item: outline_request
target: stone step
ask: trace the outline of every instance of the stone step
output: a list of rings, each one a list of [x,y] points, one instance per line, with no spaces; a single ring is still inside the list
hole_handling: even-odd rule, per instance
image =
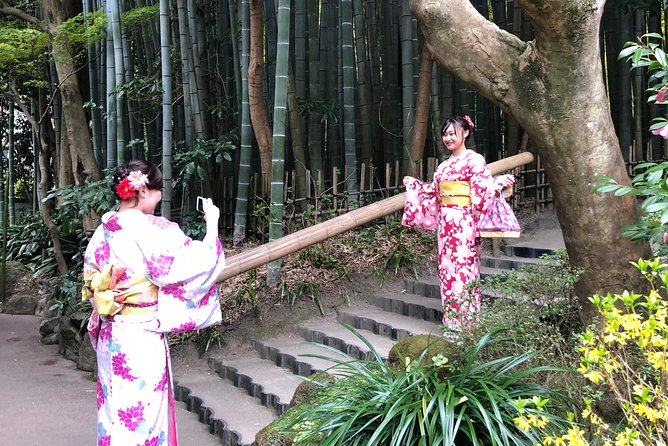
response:
[[[180,377],[175,386],[175,396],[177,400],[186,402],[188,411],[198,413],[200,422],[208,425],[211,432],[222,440],[222,446],[244,446],[253,444],[257,432],[276,418],[274,411],[259,404],[258,400],[215,374],[195,374]]]
[[[500,247],[501,252],[507,256],[525,258],[530,258],[537,259],[546,254],[554,254],[555,250],[553,249],[536,247],[532,246],[514,245],[505,245]]]
[[[352,332],[335,320],[334,319],[312,319],[303,323],[300,327],[300,331],[307,341],[327,345],[347,354],[357,359],[362,359],[373,360],[373,355],[371,349],[358,337]],[[392,339],[376,334],[368,330],[357,330],[359,334],[365,338],[373,347],[377,354],[383,359],[387,359],[390,350],[395,343]]]
[[[484,266],[480,266],[480,278],[483,283],[485,279],[490,276],[501,275],[507,274],[510,270],[506,269],[498,268],[493,268]],[[517,273],[520,274],[522,273]]]
[[[436,323],[441,321],[442,317],[442,307],[440,299],[422,296],[415,294],[389,294],[380,295],[372,295],[367,298],[370,302],[386,311],[417,319]]]
[[[264,406],[274,410],[277,416],[283,414],[287,409],[296,389],[303,379],[283,368],[277,366],[273,363],[261,358],[257,351],[249,351],[244,353],[243,358],[224,360],[209,358],[209,367],[220,377],[231,381],[234,386],[246,391],[251,396],[255,397]]]
[[[360,303],[356,303],[354,306],[342,308],[338,312],[338,320],[359,329],[366,330],[393,340],[400,340],[413,335],[422,334],[441,334],[440,324],[403,316],[398,314],[384,311],[376,306]]]
[[[538,258],[528,258],[509,256],[501,256],[497,257],[484,255],[481,259],[481,266],[486,267],[510,270],[511,269],[520,269],[521,267],[526,265],[541,264],[546,262],[546,260]]]
[[[308,342],[304,338],[294,335],[281,335],[268,340],[260,341],[257,340],[253,341],[253,345],[263,359],[273,361],[277,366],[286,368],[296,375],[307,377],[315,373],[322,371],[326,371],[336,364],[329,360],[317,357],[307,356],[310,355],[316,355],[328,358],[333,358],[342,361],[350,361],[351,358],[332,347],[323,346]]]
[[[412,294],[431,298],[440,299],[440,286],[438,278],[432,277],[419,279],[409,278],[404,280],[404,286],[407,294]]]

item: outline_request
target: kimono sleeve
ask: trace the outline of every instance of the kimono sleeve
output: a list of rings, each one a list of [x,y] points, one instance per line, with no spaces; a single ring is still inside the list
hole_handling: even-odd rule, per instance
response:
[[[222,317],[218,300],[217,279],[225,268],[225,259],[223,247],[217,237],[212,244],[192,240],[183,233],[177,225],[162,218],[152,217],[149,221],[149,235],[138,241],[146,262],[146,277],[159,287],[157,317],[159,324],[158,332],[198,330],[221,321]]]
[[[433,183],[428,183],[412,177],[406,176],[403,182],[406,187],[404,211],[402,217],[402,224],[403,226],[432,231],[436,230],[436,226],[438,207],[438,194],[435,189]]]
[[[492,176],[482,156],[477,154],[471,158],[470,165],[470,171],[471,201],[477,224],[484,215],[492,202],[498,189],[496,185],[496,181]]]

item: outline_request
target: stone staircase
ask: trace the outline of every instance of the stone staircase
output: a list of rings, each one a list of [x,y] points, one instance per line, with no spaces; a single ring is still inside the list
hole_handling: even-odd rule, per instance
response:
[[[252,349],[229,359],[209,359],[209,373],[178,376],[175,388],[176,399],[185,402],[188,410],[198,414],[200,422],[207,424],[212,434],[225,446],[251,445],[257,432],[286,410],[297,387],[305,377],[331,367],[332,363],[315,356],[342,357],[340,351],[359,359],[370,358],[370,348],[339,323],[343,322],[354,327],[370,342],[381,357],[386,358],[395,341],[412,335],[426,333],[442,334],[439,324],[441,313],[438,281],[434,278],[427,280],[405,280],[405,293],[378,292],[350,305],[339,308],[335,314],[309,320],[296,327],[291,334],[253,341]],[[553,250],[519,245],[502,246],[498,256],[482,256],[481,278],[542,260],[535,258]]]

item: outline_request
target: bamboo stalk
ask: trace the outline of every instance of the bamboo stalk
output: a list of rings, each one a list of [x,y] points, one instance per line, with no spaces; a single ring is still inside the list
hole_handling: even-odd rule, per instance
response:
[[[331,219],[288,235],[231,257],[227,261],[226,269],[218,278],[219,282],[273,261],[331,237],[384,216],[403,209],[405,202],[405,192],[386,199],[367,205]],[[529,152],[525,152],[491,163],[488,166],[493,175],[530,163],[533,159],[533,155]]]

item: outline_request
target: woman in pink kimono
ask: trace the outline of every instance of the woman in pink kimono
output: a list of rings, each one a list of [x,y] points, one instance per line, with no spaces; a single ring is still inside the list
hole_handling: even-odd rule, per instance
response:
[[[493,178],[482,156],[466,148],[465,143],[474,125],[468,116],[447,118],[442,127],[442,142],[451,153],[450,157],[438,166],[431,184],[411,177],[403,178],[406,189],[406,202],[402,221],[404,225],[430,230],[437,230],[438,250],[438,272],[440,283],[440,293],[444,311],[443,323],[453,330],[461,329],[462,325],[476,314],[480,305],[480,292],[478,288],[480,273],[480,234],[478,225],[498,191],[513,184],[514,178],[511,174]]]
[[[197,330],[221,321],[216,282],[225,265],[224,252],[218,237],[219,209],[208,199],[204,201],[203,208],[207,231],[203,241],[192,241],[173,223],[152,213],[161,199],[162,175],[157,166],[142,160],[135,160],[117,168],[112,178],[111,188],[120,200],[118,211],[104,214],[101,224],[94,233],[85,253],[83,299],[92,301],[93,309],[88,328],[92,344],[96,350],[98,366],[97,399],[98,416],[97,437],[99,446],[175,446],[177,439],[170,361],[166,333]]]

